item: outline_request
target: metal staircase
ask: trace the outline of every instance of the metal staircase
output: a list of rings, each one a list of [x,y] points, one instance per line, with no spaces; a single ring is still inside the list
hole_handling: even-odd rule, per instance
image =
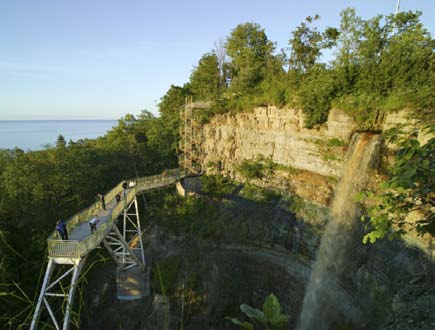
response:
[[[179,148],[180,152],[179,161],[180,167],[182,167],[189,173],[194,174],[198,174],[202,173],[202,159],[201,154],[202,130],[197,115],[199,111],[203,111],[211,106],[209,102],[192,102],[188,103],[186,102],[185,106],[180,108],[180,121],[181,123],[179,132],[180,136]]]

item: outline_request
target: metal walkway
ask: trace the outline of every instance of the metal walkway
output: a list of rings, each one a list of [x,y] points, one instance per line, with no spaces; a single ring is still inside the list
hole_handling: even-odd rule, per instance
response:
[[[69,330],[75,290],[84,264],[89,253],[103,244],[118,265],[118,270],[125,271],[132,269],[142,271],[146,268],[142,242],[137,200],[136,196],[141,193],[157,189],[161,189],[174,184],[185,176],[184,171],[179,169],[166,171],[161,175],[155,175],[127,181],[127,188],[123,189],[123,182],[120,183],[104,196],[106,203],[106,210],[102,209],[100,201],[95,203],[69,218],[66,223],[69,236],[67,241],[60,240],[56,231],[52,232],[48,238],[48,263],[41,290],[32,319],[30,330],[36,330],[42,309],[45,305],[55,329]],[[95,231],[91,234],[89,220],[97,215],[100,221]],[[57,265],[62,265],[68,269],[52,280],[52,276]],[[58,298],[59,308],[53,311],[54,298]],[[115,197],[119,192],[122,198],[117,203]],[[62,317],[62,326],[57,320]]]

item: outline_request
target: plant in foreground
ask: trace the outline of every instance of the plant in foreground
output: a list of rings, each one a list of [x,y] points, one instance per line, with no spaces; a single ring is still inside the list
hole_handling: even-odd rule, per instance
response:
[[[241,304],[240,307],[241,311],[246,314],[246,315],[252,322],[245,321],[241,321],[237,318],[225,317],[232,321],[233,323],[242,327],[246,330],[253,330],[255,326],[255,328],[261,330],[281,330],[288,321],[290,316],[281,313],[281,307],[278,300],[274,294],[270,294],[266,299],[263,305],[263,310],[256,309],[250,306],[245,304]]]

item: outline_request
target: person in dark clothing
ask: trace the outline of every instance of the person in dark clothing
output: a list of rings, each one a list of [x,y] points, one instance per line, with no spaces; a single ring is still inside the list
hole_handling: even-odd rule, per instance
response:
[[[127,191],[128,185],[126,181],[125,180],[122,184],[123,191],[124,195],[124,199],[126,197],[127,193]]]
[[[92,218],[89,223],[90,225],[91,233],[92,233],[97,229],[97,225],[100,221],[97,216],[96,216]]]
[[[63,241],[64,240],[68,240],[68,233],[66,225],[64,221],[62,220],[58,220],[56,225],[56,229],[57,229]]]
[[[119,202],[121,198],[121,194],[119,193],[117,193],[115,197],[116,201],[117,204]]]
[[[106,210],[105,199],[104,200],[104,195],[100,194],[97,195],[97,196],[101,202],[101,203],[103,210]]]

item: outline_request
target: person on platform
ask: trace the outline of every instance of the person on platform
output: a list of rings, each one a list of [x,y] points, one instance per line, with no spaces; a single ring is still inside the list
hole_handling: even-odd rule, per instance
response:
[[[56,228],[60,235],[63,241],[64,240],[68,240],[68,233],[66,225],[67,224],[63,221],[65,220],[58,220],[56,224]]]
[[[97,229],[97,225],[100,221],[97,216],[96,216],[92,218],[89,223],[90,225],[91,233],[92,233]]]
[[[115,197],[116,203],[118,203],[119,202],[121,198],[121,194],[119,193],[117,193]]]
[[[98,194],[97,196],[100,201],[101,201],[101,205],[104,211],[105,209],[106,211],[106,208],[104,196],[103,194]]]

